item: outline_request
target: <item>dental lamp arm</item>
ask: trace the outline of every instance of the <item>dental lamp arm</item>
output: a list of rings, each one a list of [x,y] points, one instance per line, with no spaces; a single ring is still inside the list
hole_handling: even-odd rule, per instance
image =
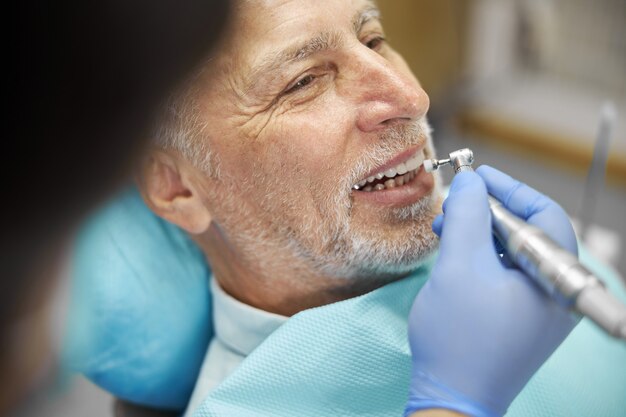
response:
[[[417,296],[409,317],[409,337],[413,358],[409,400],[405,412],[407,417],[416,411],[443,408],[475,417],[503,416],[509,405],[532,376],[575,326],[577,319],[551,299],[519,270],[508,266],[498,254],[493,241],[486,181],[490,187],[495,180],[506,188],[507,199],[502,203],[511,211],[522,216],[525,221],[538,227],[563,247],[575,253],[577,247],[572,227],[564,211],[553,201],[505,175],[494,170],[484,179],[474,172],[461,172],[453,179],[449,195],[444,204],[444,215],[434,222],[433,229],[441,236],[439,257],[428,281]]]

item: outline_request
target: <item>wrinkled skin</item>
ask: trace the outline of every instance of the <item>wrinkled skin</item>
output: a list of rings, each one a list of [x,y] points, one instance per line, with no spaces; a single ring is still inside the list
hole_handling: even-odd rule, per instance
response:
[[[335,1],[245,1],[239,2],[229,34],[196,83],[195,107],[204,129],[201,138],[214,157],[212,173],[189,167],[190,162],[178,157],[175,180],[158,182],[169,185],[180,177],[179,194],[186,198],[177,206],[172,196],[167,210],[146,192],[156,212],[192,232],[207,254],[219,283],[227,292],[250,305],[285,314],[360,294],[407,275],[437,244],[429,226],[440,209],[438,179],[423,172],[403,198],[378,201],[351,187],[389,160],[407,150],[423,148],[427,158],[434,154],[425,117],[430,101],[402,57],[387,44],[376,7],[367,0]]]

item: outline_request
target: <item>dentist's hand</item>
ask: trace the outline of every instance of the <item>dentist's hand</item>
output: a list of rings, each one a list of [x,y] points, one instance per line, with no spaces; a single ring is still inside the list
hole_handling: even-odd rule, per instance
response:
[[[531,279],[502,261],[494,246],[487,197],[487,190],[514,214],[545,231],[550,237],[573,253],[577,253],[575,235],[565,212],[553,201],[527,186],[492,168],[483,165],[476,173],[464,172],[455,176],[444,206],[444,215],[434,220],[433,229],[440,237],[440,253],[429,280],[417,296],[409,320],[409,336],[413,359],[413,367],[409,398],[405,415],[420,410],[439,408],[457,411],[472,416],[501,416],[532,376],[575,326],[577,320],[546,296]]]

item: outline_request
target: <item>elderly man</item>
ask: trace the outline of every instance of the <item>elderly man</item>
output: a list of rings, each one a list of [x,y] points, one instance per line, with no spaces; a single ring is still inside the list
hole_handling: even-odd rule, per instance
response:
[[[186,416],[190,416],[201,402],[256,349],[256,363],[264,356],[257,349],[270,334],[296,313],[366,294],[407,277],[424,265],[438,243],[430,228],[442,207],[441,179],[422,170],[422,160],[435,156],[426,117],[429,99],[401,56],[386,42],[377,7],[370,0],[276,1],[242,1],[237,2],[230,30],[209,61],[174,99],[159,124],[155,147],[144,162],[139,182],[144,200],[154,213],[186,230],[203,250],[213,270],[214,320],[217,332],[210,346]],[[420,293],[409,335],[415,356],[409,412],[441,407],[471,415],[502,415],[517,393],[574,326],[571,318],[553,305],[517,271],[504,268],[492,247],[485,185],[523,217],[544,227],[554,238],[575,252],[576,244],[567,218],[557,205],[491,169],[481,171],[482,180],[475,174],[460,175],[452,186],[442,238],[442,252],[427,286]],[[481,229],[462,248],[452,235],[467,225]],[[267,368],[249,361],[240,382],[262,377]],[[513,320],[525,320],[518,335],[498,345]],[[339,393],[334,401],[322,395],[327,410],[339,410]],[[486,357],[493,362],[484,366],[483,340],[493,340]],[[433,321],[453,310],[441,327],[432,327]],[[448,337],[462,334],[463,352]],[[301,356],[314,356],[313,339]],[[499,299],[498,311],[482,308]],[[442,288],[452,289],[452,296],[440,298]],[[200,415],[230,415],[231,410],[218,412]],[[297,323],[311,319],[313,313],[299,317]],[[442,234],[442,218],[433,227]],[[391,388],[402,393],[407,388],[400,384]],[[241,403],[240,415],[252,415]],[[242,399],[247,390],[233,388]],[[447,356],[435,359],[440,348]],[[496,277],[507,283],[495,286]],[[524,317],[525,307],[535,312]],[[398,413],[390,409],[380,414]],[[451,376],[464,371],[464,377]]]
[[[441,206],[438,179],[418,169],[424,157],[434,156],[425,115],[430,101],[400,55],[386,43],[376,7],[364,2],[330,2],[326,7],[316,2],[281,2],[272,8],[262,2],[243,2],[231,35],[179,104],[171,124],[162,129],[158,140],[166,151],[153,153],[147,164],[143,190],[147,203],[156,213],[193,234],[206,253],[221,287],[238,300],[267,311],[284,315],[361,294],[395,280],[412,270],[436,245],[430,225]]]
[[[216,305],[226,304],[234,327],[242,327],[247,320],[262,321],[273,330],[287,317],[303,310],[363,294],[407,275],[430,255],[437,241],[430,227],[441,206],[440,180],[419,167],[424,159],[435,155],[425,117],[430,101],[403,59],[386,41],[378,10],[372,2],[360,0],[316,2],[241,2],[231,32],[209,64],[175,103],[176,107],[157,139],[162,148],[152,153],[145,166],[141,190],[152,211],[188,231],[205,252],[215,276]],[[241,359],[222,347],[218,337],[209,350],[206,367],[211,373],[203,394],[218,383]],[[217,323],[226,314],[215,310]]]

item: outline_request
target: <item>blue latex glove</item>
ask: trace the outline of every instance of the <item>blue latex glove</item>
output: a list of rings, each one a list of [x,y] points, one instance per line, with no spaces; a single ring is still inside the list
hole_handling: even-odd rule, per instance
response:
[[[494,247],[487,197],[487,190],[513,213],[545,231],[555,241],[577,255],[577,244],[572,227],[563,209],[554,202],[531,188],[488,166],[482,166],[475,172],[463,172],[455,176],[443,207],[444,215],[434,222],[433,229],[440,237],[440,254],[430,278],[416,298],[409,317],[409,337],[413,358],[413,366],[409,398],[405,415],[421,409],[436,408],[450,409],[473,416],[501,416],[532,376],[575,326],[577,319],[546,296],[531,279],[502,260]]]

